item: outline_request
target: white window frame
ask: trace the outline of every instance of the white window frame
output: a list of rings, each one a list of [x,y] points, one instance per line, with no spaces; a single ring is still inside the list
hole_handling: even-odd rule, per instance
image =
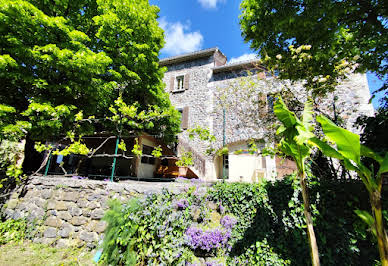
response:
[[[184,91],[185,90],[184,85],[184,75],[178,75],[180,76],[176,76],[175,80],[176,86],[174,88],[174,92]]]

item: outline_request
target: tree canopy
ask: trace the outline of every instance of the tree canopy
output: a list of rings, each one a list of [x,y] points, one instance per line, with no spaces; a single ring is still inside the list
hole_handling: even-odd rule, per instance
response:
[[[149,105],[156,106],[169,114],[158,120],[152,130],[159,134],[172,135],[179,130],[179,114],[172,106],[164,90],[162,81],[164,70],[158,63],[159,50],[164,46],[163,32],[157,21],[159,7],[150,6],[147,0],[132,1],[128,0],[65,0],[48,2],[44,0],[0,0],[0,82],[1,86],[0,103],[12,108],[16,120],[23,120],[22,114],[32,103],[43,104],[42,108],[55,108],[61,106],[69,112],[82,112],[85,117],[93,115],[97,118],[104,118],[109,108],[120,95],[123,101],[129,104],[137,103],[138,110],[147,110]],[[43,136],[39,132],[35,137]]]
[[[324,92],[332,89],[336,78],[341,74],[337,69],[345,63],[354,63],[353,67],[358,71],[374,71],[381,79],[386,81],[383,88],[387,86],[387,61],[388,49],[387,6],[385,1],[339,1],[335,0],[311,1],[303,1],[291,0],[287,1],[273,0],[243,0],[241,4],[242,13],[240,17],[240,23],[244,40],[250,43],[252,48],[259,52],[262,58],[271,59],[267,61],[270,66],[277,64],[276,59],[282,59],[280,77],[285,79],[298,80],[302,79],[307,81],[307,86],[318,92]],[[306,64],[295,59],[295,54],[306,48],[311,56]],[[320,77],[330,81],[326,87],[319,86],[316,77]]]

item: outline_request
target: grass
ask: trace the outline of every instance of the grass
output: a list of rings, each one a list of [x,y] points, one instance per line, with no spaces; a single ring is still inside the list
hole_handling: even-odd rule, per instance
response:
[[[17,243],[10,243],[0,246],[0,266],[21,266],[25,265],[34,266],[60,266],[93,265],[97,265],[93,262],[93,258],[95,251],[88,251],[84,249],[72,248],[56,248],[41,244],[36,244],[29,241],[25,241]]]

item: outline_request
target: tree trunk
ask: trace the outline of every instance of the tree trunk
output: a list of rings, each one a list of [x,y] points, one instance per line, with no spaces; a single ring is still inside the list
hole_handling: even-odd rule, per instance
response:
[[[301,184],[302,189],[302,193],[304,205],[304,213],[306,220],[308,237],[310,249],[310,253],[313,266],[320,266],[318,247],[314,231],[313,224],[312,215],[311,217],[309,198],[307,189],[305,173],[303,172],[299,172],[299,176]]]
[[[373,216],[374,216],[376,231],[377,240],[378,244],[378,248],[382,265],[383,266],[388,266],[388,238],[386,232],[384,228],[384,223],[382,215],[381,204],[381,184],[380,186],[380,190],[377,190],[370,194],[371,204]]]

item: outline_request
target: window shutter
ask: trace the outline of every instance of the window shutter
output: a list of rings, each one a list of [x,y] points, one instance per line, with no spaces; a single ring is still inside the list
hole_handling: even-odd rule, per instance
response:
[[[265,93],[261,93],[263,94],[259,96],[259,110],[260,118],[264,118],[266,117],[268,112],[267,99],[267,95]]]
[[[174,83],[175,77],[171,76],[173,77],[170,77],[170,90],[171,92],[174,91]]]
[[[181,123],[182,130],[183,129],[187,129],[188,127],[189,111],[189,106],[188,108],[187,106],[183,108]]]
[[[189,89],[189,80],[190,76],[188,72],[186,75],[185,73],[184,80],[184,89],[187,90]]]

